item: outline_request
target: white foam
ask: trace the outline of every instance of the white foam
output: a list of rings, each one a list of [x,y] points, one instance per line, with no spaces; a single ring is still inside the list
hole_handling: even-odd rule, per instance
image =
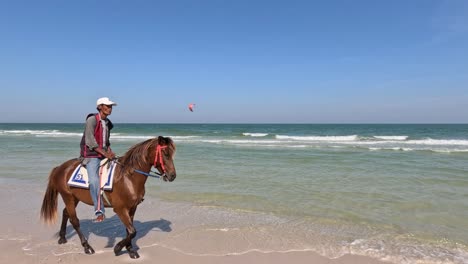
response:
[[[268,133],[241,133],[245,136],[258,137],[264,137],[268,135]]]
[[[357,135],[339,136],[293,136],[279,135],[274,136],[278,139],[285,140],[309,141],[327,141],[331,142],[344,141],[354,141],[358,140],[358,136]]]
[[[250,144],[248,145],[268,144],[272,144],[281,145],[281,142],[280,142],[273,140],[236,140],[216,139],[201,139],[200,141],[204,143],[223,144],[234,144],[245,145]]]
[[[464,140],[446,139],[438,139],[426,138],[428,139],[416,140],[411,140],[407,141],[408,144],[425,145],[442,145],[453,146],[457,145],[468,146],[468,140]]]
[[[463,153],[468,152],[468,149],[449,149],[443,148],[445,149],[431,149],[431,151],[441,153]]]
[[[144,140],[149,139],[154,137],[152,136],[134,135],[125,135],[111,134],[111,140],[117,139],[122,140],[130,140],[135,139]]]
[[[238,231],[241,229],[239,228],[210,228],[205,230],[210,231],[218,231],[225,232],[234,231]]]
[[[410,148],[394,147],[387,147],[389,148],[381,147],[369,147],[369,150],[374,151],[386,150],[399,151],[412,151],[416,149]]]
[[[12,136],[18,135],[16,136],[28,135],[42,137],[50,136],[51,137],[73,137],[82,136],[82,133],[64,132],[62,132],[58,130],[0,130],[0,134],[7,135],[14,135]]]
[[[374,138],[379,139],[386,140],[403,141],[407,139],[409,137],[407,136],[373,136]]]

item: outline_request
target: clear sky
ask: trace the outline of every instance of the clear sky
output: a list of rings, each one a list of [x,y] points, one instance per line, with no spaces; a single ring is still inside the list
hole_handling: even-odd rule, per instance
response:
[[[95,0],[65,1],[32,1],[12,0],[0,2],[0,122],[83,122],[87,113],[95,112],[96,98],[106,96],[118,103],[110,117],[114,122],[165,123],[468,123],[468,0],[390,0],[333,0],[321,1],[227,0],[113,1]],[[194,113],[187,110],[188,103],[196,103]]]

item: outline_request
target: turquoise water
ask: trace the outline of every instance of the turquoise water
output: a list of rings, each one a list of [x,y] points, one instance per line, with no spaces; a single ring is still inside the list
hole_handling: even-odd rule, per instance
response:
[[[133,144],[158,135],[171,136],[177,145],[176,164],[178,175],[171,188],[162,188],[159,181],[148,181],[147,186],[148,194],[170,202],[181,202],[246,213],[252,212],[283,219],[280,225],[282,232],[294,233],[295,249],[300,245],[333,258],[348,252],[376,257],[402,263],[414,263],[415,259],[427,261],[422,263],[468,263],[468,125],[374,125],[236,124],[116,124],[111,137],[112,146],[117,155],[122,155]],[[68,159],[78,156],[83,124],[0,124],[0,178],[27,179],[44,183],[51,168]],[[220,227],[224,220],[220,217]]]

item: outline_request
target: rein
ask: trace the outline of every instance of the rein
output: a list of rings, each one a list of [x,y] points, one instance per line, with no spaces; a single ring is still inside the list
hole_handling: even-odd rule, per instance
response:
[[[162,176],[163,176],[165,175],[154,171],[150,171],[150,173],[147,173],[140,170],[134,169],[134,171],[141,174],[149,177],[160,178]],[[151,172],[156,174],[158,175],[151,174]]]
[[[158,160],[160,164],[162,169],[162,173],[160,173],[152,170],[151,169],[149,173],[133,168],[134,172],[150,177],[159,178],[165,176],[165,172],[166,172],[163,159],[162,156],[162,149],[163,149],[167,148],[167,146],[163,146],[157,145],[155,153],[155,157],[153,165],[153,167],[157,168],[156,167]],[[124,166],[123,164],[117,161],[117,158],[115,161],[118,165]],[[150,174],[153,173],[155,174]]]

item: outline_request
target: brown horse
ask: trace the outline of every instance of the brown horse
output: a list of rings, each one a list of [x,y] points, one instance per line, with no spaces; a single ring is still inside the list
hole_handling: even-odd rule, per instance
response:
[[[139,258],[138,254],[132,246],[132,240],[136,235],[136,231],[133,225],[134,217],[138,204],[142,202],[145,194],[145,186],[144,186],[152,166],[161,171],[163,180],[172,182],[176,177],[176,172],[173,160],[176,149],[175,145],[171,138],[163,137],[159,136],[158,138],[153,138],[137,144],[130,148],[124,156],[118,158],[114,176],[113,190],[104,192],[107,199],[103,199],[105,207],[112,207],[126,228],[127,236],[115,245],[114,250],[116,256],[125,246],[131,258]],[[77,159],[73,159],[65,162],[51,171],[47,188],[43,201],[41,212],[41,219],[47,223],[52,223],[57,221],[57,205],[58,193],[62,196],[65,206],[63,213],[58,243],[63,244],[67,242],[65,236],[68,219],[79,237],[86,254],[94,254],[95,252],[86,239],[80,229],[80,223],[76,213],[76,206],[80,201],[90,205],[94,205],[88,189],[70,187],[67,183],[74,169],[81,161]]]

